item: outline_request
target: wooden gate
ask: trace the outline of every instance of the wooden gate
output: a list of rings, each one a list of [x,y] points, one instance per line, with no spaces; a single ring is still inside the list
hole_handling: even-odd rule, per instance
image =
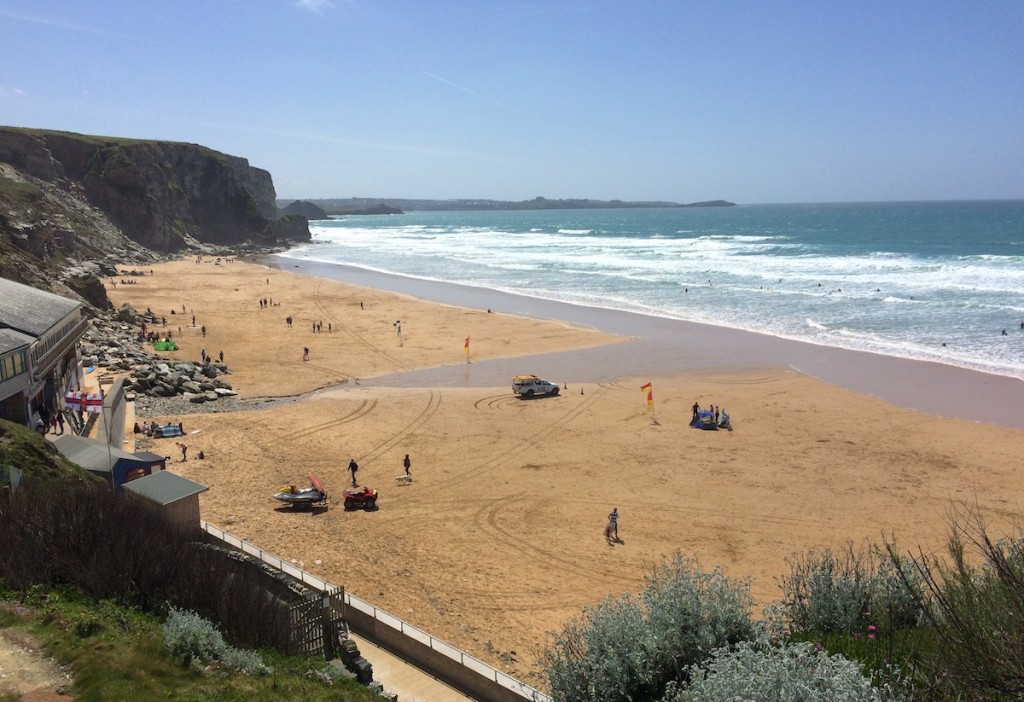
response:
[[[345,619],[344,589],[339,587],[314,595],[290,609],[293,641],[299,655],[307,657],[322,656],[327,660],[331,660],[339,656],[339,634],[348,631]]]

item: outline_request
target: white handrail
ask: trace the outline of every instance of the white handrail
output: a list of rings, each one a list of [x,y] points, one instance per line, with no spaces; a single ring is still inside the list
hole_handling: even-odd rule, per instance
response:
[[[475,673],[489,678],[497,684],[533,702],[552,702],[551,698],[532,687],[496,669],[482,661],[431,635],[395,616],[353,595],[346,590],[344,596],[346,605],[366,614],[406,636],[455,661]],[[205,521],[200,521],[201,528],[215,538],[256,558],[320,592],[338,589],[329,583],[260,548]]]

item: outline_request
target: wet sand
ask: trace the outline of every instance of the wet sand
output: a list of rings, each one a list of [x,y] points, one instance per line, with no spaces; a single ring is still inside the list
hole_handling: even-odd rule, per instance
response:
[[[161,313],[184,304],[209,331],[183,325],[177,358],[198,359],[200,349],[224,350],[236,389],[245,397],[292,395],[302,399],[253,411],[160,417],[187,425],[190,457],[204,451],[206,460],[181,462],[171,440],[138,447],[171,456],[170,469],[211,488],[200,497],[203,518],[277,554],[524,681],[542,686],[535,662],[550,633],[590,604],[639,588],[651,565],[679,551],[736,578],[750,578],[753,596],[762,604],[777,598],[787,558],[811,549],[891,535],[904,547],[942,548],[951,507],[960,501],[980,505],[996,530],[1020,514],[1019,496],[1024,492],[1024,430],[919,412],[793,370],[821,358],[813,370],[841,371],[843,357],[875,374],[889,361],[695,325],[666,323],[665,339],[653,343],[657,320],[547,303],[443,285],[451,299],[430,303],[434,291],[414,282],[422,298],[349,284],[369,282],[351,270],[339,274],[347,283],[254,265],[177,262],[154,267],[156,275],[110,290],[112,300]],[[312,471],[331,495],[330,509],[296,514],[270,497],[283,483],[303,484]],[[378,512],[345,512],[340,503],[350,457],[359,462],[358,482],[380,490]],[[558,397],[522,401],[511,394],[511,374],[537,373],[564,386]],[[692,402],[727,408],[736,431],[701,431],[688,427]],[[622,544],[609,545],[601,534],[612,506],[620,512]],[[412,459],[412,485],[396,485],[405,453]],[[948,369],[925,369],[931,383],[947,382]],[[653,383],[654,412],[639,386]],[[276,306],[260,310],[257,299],[272,294]],[[404,338],[399,341],[392,322],[402,319]],[[311,347],[313,361],[301,361],[302,346]],[[315,335],[312,321],[333,327]]]
[[[474,287],[421,280],[351,267],[298,261],[276,256],[272,260],[287,270],[410,295],[423,299],[538,318],[555,320],[631,338],[633,344],[606,346],[583,353],[574,352],[547,355],[530,361],[552,376],[593,383],[625,374],[749,371],[770,368],[788,368],[838,386],[874,396],[895,405],[942,416],[1024,429],[1024,381],[946,365],[822,346],[723,327],[543,300]],[[502,382],[524,364],[520,361],[500,360],[474,366],[471,374],[433,370],[412,372],[382,379],[383,384],[410,387],[426,382],[462,386],[480,386]]]

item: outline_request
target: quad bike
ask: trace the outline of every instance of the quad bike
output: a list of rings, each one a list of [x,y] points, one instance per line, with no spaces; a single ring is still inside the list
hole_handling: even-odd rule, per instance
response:
[[[356,489],[345,489],[343,494],[344,500],[344,506],[346,510],[363,509],[369,511],[376,509],[376,502],[378,495],[377,490],[366,487]]]

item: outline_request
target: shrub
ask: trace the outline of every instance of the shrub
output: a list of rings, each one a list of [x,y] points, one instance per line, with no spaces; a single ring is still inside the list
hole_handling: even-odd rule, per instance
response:
[[[220,659],[228,647],[221,634],[212,623],[192,612],[171,608],[164,625],[164,644],[171,655],[186,665],[204,664],[210,661]]]
[[[670,685],[663,702],[733,702],[737,700],[756,702],[880,702],[903,699],[904,692],[887,687],[880,689],[873,686],[871,679],[863,673],[860,665],[808,643],[787,643],[779,644],[741,642],[733,649],[718,649],[706,663],[690,667],[690,684],[684,686]]]
[[[701,570],[696,563],[678,555],[653,570],[637,599],[629,595],[607,599],[596,607],[587,608],[580,617],[568,623],[540,659],[552,696],[559,702],[614,702],[622,700],[654,700],[662,695],[668,682],[684,676],[688,667],[706,658],[713,650],[753,637],[756,630],[750,615],[749,583],[729,581],[718,569],[708,572]]]
[[[228,645],[221,634],[213,624],[192,612],[171,608],[164,626],[164,644],[170,654],[184,664],[199,669],[214,661],[221,661],[227,666],[244,674],[251,675],[264,675],[272,673],[256,652],[238,650]]]
[[[912,560],[913,574],[923,585],[926,616],[937,642],[932,653],[925,662],[929,666],[927,683],[952,699],[990,700],[1019,699],[1024,695],[1024,538],[1018,524],[1005,539],[993,539],[978,508],[969,508],[953,512],[947,549],[948,559],[942,559],[919,552]],[[894,560],[901,558],[893,545],[887,547]]]
[[[269,675],[272,671],[263,661],[257,652],[238,649],[230,647],[224,652],[222,660],[229,667],[245,675]]]
[[[923,606],[919,591],[920,578],[908,559],[882,556],[877,548],[866,545],[856,548],[850,541],[844,550],[837,553],[829,549],[814,551],[788,560],[792,572],[780,580],[783,592],[782,611],[792,633],[835,634],[853,635],[866,630],[870,626],[885,626],[886,630],[915,626],[921,621]]]

